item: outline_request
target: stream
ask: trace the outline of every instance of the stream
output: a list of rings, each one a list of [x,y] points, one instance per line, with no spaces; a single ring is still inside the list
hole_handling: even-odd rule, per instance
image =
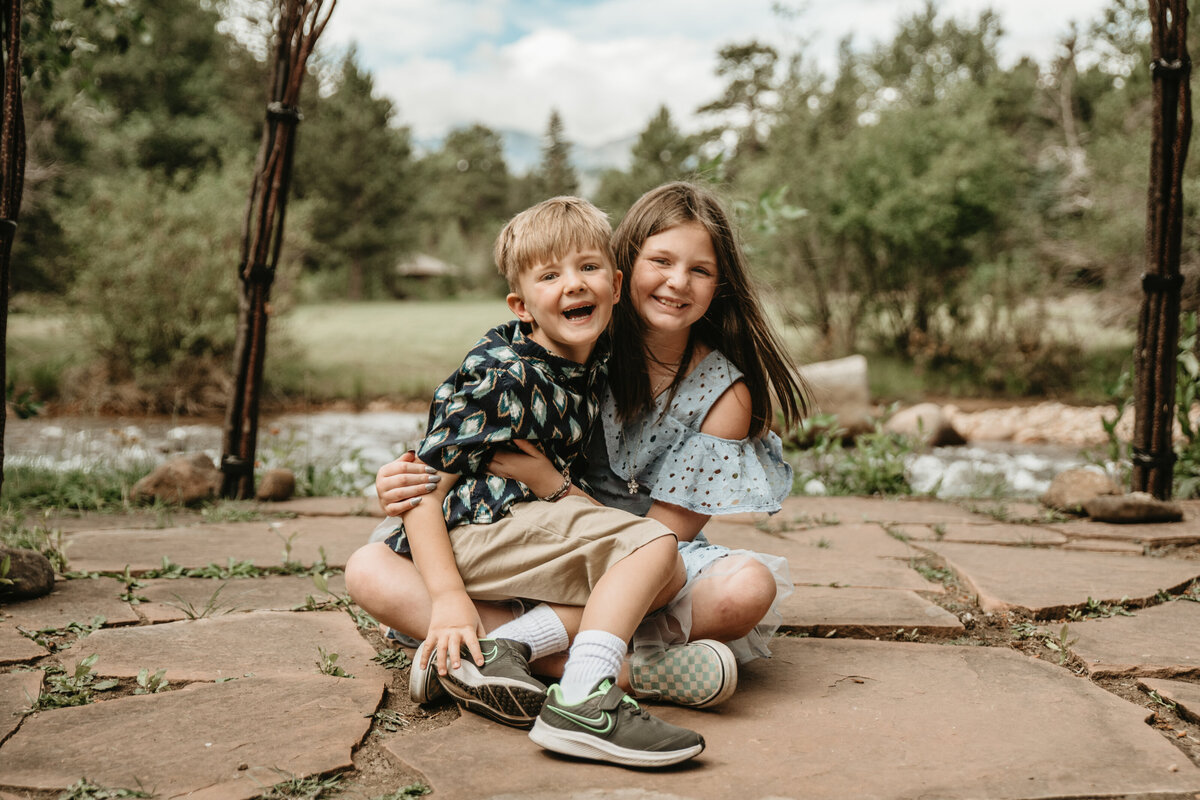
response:
[[[4,443],[6,467],[25,465],[64,470],[106,466],[127,467],[152,466],[175,454],[204,452],[217,461],[221,451],[221,420],[184,422],[168,419],[71,417],[7,419]],[[296,469],[308,464],[341,471],[349,485],[361,485],[364,491],[372,492],[375,469],[416,444],[424,430],[425,414],[399,411],[359,412],[324,411],[306,414],[289,414],[263,419],[256,454],[264,467],[284,466]],[[975,496],[984,497],[1035,498],[1045,491],[1053,477],[1061,471],[1087,463],[1077,446],[1052,444],[1016,444],[1005,442],[976,442],[965,446],[937,448],[910,456],[906,471],[914,492],[946,498]],[[810,492],[819,493],[820,487],[808,486]]]

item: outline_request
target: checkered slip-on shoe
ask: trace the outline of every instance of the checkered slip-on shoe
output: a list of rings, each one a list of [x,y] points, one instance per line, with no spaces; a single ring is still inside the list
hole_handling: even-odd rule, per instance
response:
[[[629,660],[629,677],[632,695],[637,698],[661,701],[694,708],[704,708],[714,706],[726,700],[735,692],[737,684],[737,665],[735,657],[728,646],[715,640],[704,639],[656,651],[648,656],[636,654]]]

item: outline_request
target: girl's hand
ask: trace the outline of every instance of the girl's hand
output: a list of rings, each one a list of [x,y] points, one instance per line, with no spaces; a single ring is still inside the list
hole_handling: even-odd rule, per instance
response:
[[[563,482],[563,476],[546,455],[528,440],[513,440],[513,444],[519,448],[519,452],[498,448],[487,468],[488,473],[504,478],[515,479],[525,484],[537,497],[547,497],[559,489]]]
[[[377,473],[375,485],[380,506],[387,516],[401,516],[420,502],[423,496],[434,490],[440,477],[435,469],[427,466],[417,458],[415,452],[410,450],[395,460],[381,467]]]

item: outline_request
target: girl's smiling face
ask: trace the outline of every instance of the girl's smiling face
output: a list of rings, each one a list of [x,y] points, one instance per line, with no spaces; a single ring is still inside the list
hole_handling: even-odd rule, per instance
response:
[[[691,221],[679,224],[649,237],[644,241],[633,267],[630,290],[631,299],[639,314],[653,332],[666,332],[686,331],[706,313],[715,294],[719,279],[717,259],[708,231],[698,222]]]

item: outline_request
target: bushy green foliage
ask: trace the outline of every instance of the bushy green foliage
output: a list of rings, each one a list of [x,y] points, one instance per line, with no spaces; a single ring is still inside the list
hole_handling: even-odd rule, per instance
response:
[[[913,443],[903,436],[886,432],[878,425],[873,431],[857,436],[849,446],[844,440],[844,432],[836,427],[836,420],[829,415],[815,415],[802,422],[801,438],[807,440],[807,447],[790,458],[793,464],[795,486],[799,492],[812,481],[820,482],[824,494],[853,496],[878,495],[908,495],[913,491],[905,475],[905,459],[913,450]]]

